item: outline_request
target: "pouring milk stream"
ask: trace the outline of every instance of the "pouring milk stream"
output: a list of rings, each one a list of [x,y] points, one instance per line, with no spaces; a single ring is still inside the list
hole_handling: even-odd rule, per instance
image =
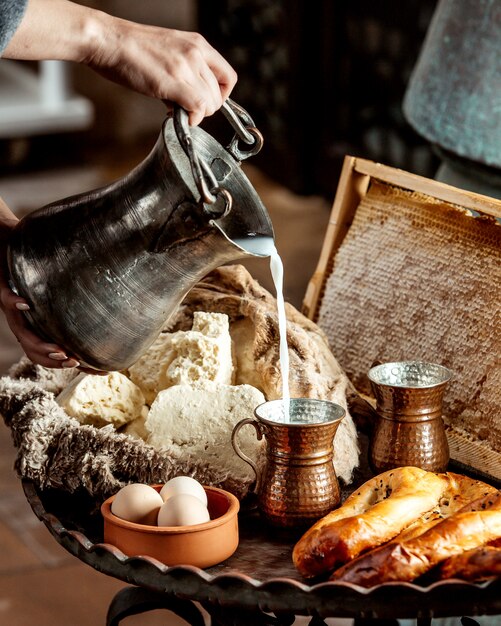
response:
[[[270,255],[270,267],[273,280],[275,285],[280,338],[279,355],[282,379],[282,393],[283,403],[284,421],[290,421],[290,402],[289,379],[289,356],[287,343],[285,303],[283,292],[283,262],[275,246]]]
[[[270,257],[270,269],[276,293],[277,309],[279,329],[279,358],[282,380],[283,420],[286,422],[290,421],[290,401],[289,378],[290,365],[289,364],[289,355],[287,341],[287,325],[285,307],[285,302],[283,292],[283,282],[284,270],[282,260],[274,243],[274,240],[266,238],[257,238],[252,242],[247,241],[245,245],[248,250],[261,255]]]

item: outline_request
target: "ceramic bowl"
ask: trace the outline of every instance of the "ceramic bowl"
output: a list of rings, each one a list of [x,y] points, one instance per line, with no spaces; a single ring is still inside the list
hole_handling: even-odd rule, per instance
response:
[[[128,556],[151,556],[167,565],[190,565],[205,568],[222,562],[235,552],[239,540],[237,515],[240,507],[238,499],[227,491],[213,487],[204,487],[207,494],[210,521],[192,526],[160,527],[140,524],[127,521],[115,516],[111,511],[111,506],[114,496],[107,499],[100,508],[104,519],[104,541],[117,547]],[[154,485],[154,489],[160,490],[163,485]]]

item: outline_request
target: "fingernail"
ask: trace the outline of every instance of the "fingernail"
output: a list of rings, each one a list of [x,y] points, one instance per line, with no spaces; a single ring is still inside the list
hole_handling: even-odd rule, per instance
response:
[[[79,366],[80,364],[77,360],[73,359],[67,359],[62,363],[62,367],[65,368],[74,368]]]
[[[16,302],[15,306],[18,310],[25,311],[30,309],[29,305],[25,303],[20,302]]]
[[[48,353],[49,358],[56,360],[60,360],[63,361],[67,359],[68,358],[66,354],[59,352]]]

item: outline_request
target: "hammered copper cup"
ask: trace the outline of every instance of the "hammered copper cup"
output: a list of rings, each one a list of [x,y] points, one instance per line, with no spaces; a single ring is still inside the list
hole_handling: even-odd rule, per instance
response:
[[[255,491],[258,497],[258,507],[265,520],[274,526],[285,528],[300,528],[307,527],[340,504],[340,490],[333,464],[334,449],[333,442],[336,431],[345,414],[344,408],[330,401],[300,398],[290,399],[289,414],[286,418],[284,400],[275,400],[264,403],[255,409],[255,418],[246,418],[237,423],[232,434],[232,444],[238,456],[251,465],[257,477]],[[248,423],[255,428],[258,439],[266,438],[266,459],[263,470],[259,471],[254,461],[242,452],[237,441],[238,431]]]
[[[442,415],[442,405],[445,388],[452,375],[451,371],[445,367],[437,364],[417,361],[405,361],[380,364],[370,369],[368,375],[376,400],[377,419],[369,448],[369,462],[373,471],[377,473],[397,467],[408,466],[416,466],[429,471],[441,472],[446,470],[449,459],[449,447]]]

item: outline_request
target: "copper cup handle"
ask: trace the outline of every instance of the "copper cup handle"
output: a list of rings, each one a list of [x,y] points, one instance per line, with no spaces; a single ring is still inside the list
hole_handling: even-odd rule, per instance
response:
[[[249,424],[253,426],[256,431],[257,439],[261,440],[263,436],[263,431],[260,423],[256,420],[252,418],[245,418],[237,423],[233,429],[231,439],[232,446],[235,452],[240,458],[251,466],[254,471],[256,478],[256,483],[253,492],[258,493],[260,482],[259,472],[256,463],[241,450],[237,441],[237,436],[241,428],[245,425]]]

